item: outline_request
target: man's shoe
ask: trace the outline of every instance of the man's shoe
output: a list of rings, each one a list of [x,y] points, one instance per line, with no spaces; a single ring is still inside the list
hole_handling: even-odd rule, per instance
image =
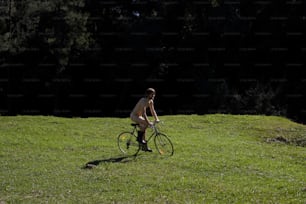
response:
[[[153,152],[152,149],[151,149],[147,147],[148,148],[144,151],[149,152]]]
[[[142,151],[148,152],[152,152],[152,149],[149,148],[146,143],[142,145]]]

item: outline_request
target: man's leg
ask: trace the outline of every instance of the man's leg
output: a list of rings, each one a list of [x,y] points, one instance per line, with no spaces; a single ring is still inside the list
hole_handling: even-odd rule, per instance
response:
[[[131,119],[135,122],[139,124],[140,130],[139,129],[138,134],[137,141],[143,144],[145,143],[145,132],[147,127],[147,123],[143,117],[132,116]]]
[[[140,130],[139,132],[138,130],[138,134],[137,141],[141,143],[144,143],[144,136],[145,132]]]
[[[151,152],[153,151],[149,148],[148,148],[145,138],[146,128],[147,130],[148,125],[147,123],[143,117],[132,117],[131,119],[135,122],[139,124],[140,130],[138,132],[137,140],[141,145],[142,143],[142,149],[143,151],[147,151]]]
[[[145,138],[146,130],[148,126],[145,120],[143,118],[142,122],[139,122],[140,126],[140,131],[138,131],[138,139],[137,137],[138,142],[142,144],[142,149],[143,151],[152,152],[152,151],[148,146]]]
[[[138,142],[140,142],[142,145],[142,150],[145,151],[151,152],[153,151],[149,148],[145,139],[145,135],[147,126],[146,124],[145,128],[141,129],[138,133]],[[142,141],[139,141],[140,139]]]

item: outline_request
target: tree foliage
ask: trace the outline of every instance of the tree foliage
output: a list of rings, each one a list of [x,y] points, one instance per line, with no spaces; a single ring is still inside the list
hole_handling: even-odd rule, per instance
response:
[[[71,64],[79,63],[90,66],[91,70],[86,73],[90,77],[98,72],[107,79],[110,87],[121,86],[112,79],[120,73],[122,78],[129,77],[130,86],[139,87],[147,81],[161,81],[160,86],[164,86],[168,91],[177,90],[179,96],[187,93],[196,98],[195,106],[201,111],[209,106],[214,109],[233,110],[237,113],[242,109],[248,109],[257,113],[275,114],[286,110],[281,104],[285,104],[283,97],[294,84],[292,79],[285,83],[275,83],[271,89],[263,83],[273,78],[300,78],[302,70],[292,72],[287,68],[294,66],[297,70],[303,62],[299,37],[303,35],[303,16],[305,9],[299,6],[300,2],[292,2],[290,10],[281,9],[282,4],[288,6],[284,1],[275,1],[270,4],[249,1],[245,2],[226,2],[222,0],[197,1],[125,0],[111,1],[91,0],[8,0],[0,2],[0,64],[23,63],[30,66],[24,66],[35,71],[38,64],[49,64],[56,65],[58,74],[71,74],[66,68],[72,68]],[[248,80],[239,82],[243,77],[258,81],[258,85],[250,86]],[[58,83],[55,88],[59,93],[63,85]],[[102,65],[111,65],[112,69],[101,69]],[[303,90],[303,83],[296,83],[300,86],[299,90]],[[206,96],[211,100],[208,105]],[[263,69],[267,64],[270,69]],[[134,65],[135,69],[127,70]],[[182,89],[176,90],[179,85]],[[168,82],[166,87],[163,82]]]
[[[144,4],[137,0],[129,1],[124,1],[118,4],[104,7],[99,1],[77,0],[8,0],[2,7],[0,14],[2,17],[0,20],[0,40],[1,48],[0,52],[10,55],[17,55],[29,49],[33,49],[47,54],[43,58],[48,58],[52,57],[56,62],[60,70],[64,69],[72,59],[78,57],[80,53],[87,50],[92,45],[94,41],[102,41],[97,37],[93,38],[94,32],[111,28],[115,30],[126,32],[132,32],[142,27],[148,31],[152,30],[145,25],[151,18],[173,18],[172,16],[179,15],[183,16],[183,22],[179,31],[181,39],[185,39],[190,33],[194,32],[199,24],[196,20],[199,16],[196,12],[195,7],[192,3],[185,1],[179,3],[185,8],[181,14],[174,13],[166,9],[165,4],[160,1],[149,1]],[[92,24],[89,20],[91,13],[100,19],[102,24],[96,23]],[[211,7],[218,7],[222,4],[221,0],[211,0]]]
[[[55,58],[59,68],[62,69],[69,64],[70,59],[78,55],[80,51],[86,50],[90,45],[91,40],[90,35],[87,29],[88,13],[83,11],[85,4],[85,0],[74,0],[70,1],[54,0],[55,1],[39,0],[35,1],[31,0],[25,0],[19,1],[11,0],[7,6],[9,13],[5,23],[2,19],[0,42],[2,46],[1,52],[7,52],[10,54],[19,54],[29,49],[36,49],[39,51],[46,51]]]

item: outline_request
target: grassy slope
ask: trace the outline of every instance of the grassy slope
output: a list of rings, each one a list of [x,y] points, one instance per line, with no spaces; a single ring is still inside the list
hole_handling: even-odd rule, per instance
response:
[[[130,203],[243,203],[306,203],[306,149],[304,145],[306,138],[306,126],[295,123],[281,117],[220,115],[189,116],[161,116],[165,123],[161,128],[164,133],[168,134],[174,143],[175,153],[173,157],[163,158],[156,153],[142,153],[136,159],[126,158],[120,160],[121,156],[116,145],[116,134],[129,128],[130,119],[108,118],[91,118],[85,119],[77,118],[69,119],[65,118],[20,116],[16,117],[0,117],[0,203]],[[82,168],[88,162],[96,162],[97,166],[90,170]]]

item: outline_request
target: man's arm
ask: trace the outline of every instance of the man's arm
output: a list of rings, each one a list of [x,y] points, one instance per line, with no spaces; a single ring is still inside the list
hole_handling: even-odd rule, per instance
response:
[[[154,107],[154,103],[152,99],[151,101],[150,99],[149,104],[150,111],[156,122],[157,121],[158,123],[159,119],[156,112]]]
[[[146,113],[146,109],[144,106],[143,112],[143,116],[145,120],[147,123],[148,124],[150,125],[151,123],[149,120],[149,119]]]

